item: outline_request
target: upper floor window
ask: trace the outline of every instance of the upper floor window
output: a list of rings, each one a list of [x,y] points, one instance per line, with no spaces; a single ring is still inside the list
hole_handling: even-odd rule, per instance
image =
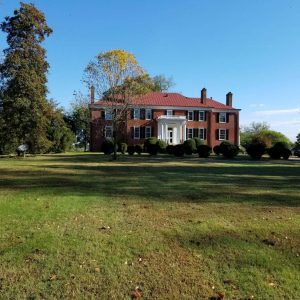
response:
[[[134,139],[140,139],[140,127],[134,127]]]
[[[167,110],[167,116],[172,116],[173,114],[173,110]]]
[[[219,129],[219,140],[227,140],[227,130],[225,129]]]
[[[112,110],[108,109],[106,110],[105,111],[105,120],[112,120]]]
[[[145,138],[150,138],[151,136],[151,126],[146,126],[145,129]]]
[[[227,121],[227,113],[219,113],[219,123],[226,123]]]
[[[188,120],[192,121],[194,118],[194,112],[192,111],[188,111]]]
[[[105,137],[108,138],[112,138],[113,136],[113,127],[111,126],[105,126]]]
[[[199,121],[205,121],[205,111],[199,111]]]
[[[134,119],[140,119],[140,109],[138,108],[134,108],[133,115]]]
[[[151,120],[152,118],[152,110],[150,109],[145,109],[145,119],[147,120]]]

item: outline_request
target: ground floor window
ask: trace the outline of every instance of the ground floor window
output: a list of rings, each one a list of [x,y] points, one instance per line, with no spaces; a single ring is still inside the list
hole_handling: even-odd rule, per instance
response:
[[[205,140],[206,138],[206,129],[204,128],[199,128],[199,137],[200,139]]]
[[[111,126],[105,126],[105,137],[108,138],[112,138],[113,136],[113,127]]]
[[[140,127],[134,127],[134,139],[140,139]]]
[[[227,140],[227,130],[225,129],[219,129],[219,140]]]
[[[145,129],[145,138],[150,138],[151,136],[151,126],[146,126]]]
[[[188,139],[192,139],[193,137],[193,128],[188,128],[187,131],[187,137]]]

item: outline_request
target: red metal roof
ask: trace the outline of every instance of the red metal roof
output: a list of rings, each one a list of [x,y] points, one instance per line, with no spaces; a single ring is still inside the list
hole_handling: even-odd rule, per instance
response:
[[[171,93],[153,92],[135,98],[133,102],[134,105],[157,106],[165,106],[188,107],[210,108],[221,109],[234,109],[234,108],[221,103],[212,99],[208,98],[206,100],[206,105],[201,102],[201,98],[196,98],[186,97],[178,93]],[[96,104],[101,105],[109,105],[109,102],[101,100],[94,103]]]

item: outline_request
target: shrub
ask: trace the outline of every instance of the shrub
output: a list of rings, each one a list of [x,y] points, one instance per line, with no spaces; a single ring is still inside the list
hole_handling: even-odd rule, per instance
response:
[[[124,154],[128,151],[127,150],[128,147],[126,143],[120,143],[119,148],[120,152],[123,154]]]
[[[105,155],[109,155],[113,153],[114,151],[114,144],[112,139],[105,139],[103,142],[102,147],[102,151],[103,151]]]
[[[134,155],[135,151],[135,146],[131,145],[129,147],[128,145],[127,151],[129,155]]]
[[[197,152],[196,143],[194,139],[189,139],[183,142],[185,143],[183,143],[184,149],[184,153],[188,155],[190,155]]]
[[[152,138],[148,138],[145,140],[144,147],[146,151],[148,151],[147,148],[149,145],[153,145],[157,143],[157,138],[155,137],[150,137]]]
[[[161,153],[166,153],[166,149],[167,145],[164,141],[160,140],[158,140],[156,144],[158,148],[158,152]]]
[[[285,159],[288,159],[291,154],[291,151],[286,143],[280,142],[276,142],[274,146],[269,149],[268,152],[269,156],[273,159],[280,159],[281,157]]]
[[[220,154],[221,152],[223,156],[230,159],[235,157],[237,155],[239,151],[239,147],[238,146],[226,141],[225,141],[220,144]]]
[[[203,140],[202,140],[199,138],[193,138],[193,141],[194,139],[196,146],[196,150],[198,147],[199,146],[204,144]]]
[[[175,145],[173,149],[173,154],[178,157],[180,157],[184,156],[185,152],[185,148],[184,144],[177,144],[179,145]]]
[[[145,151],[151,155],[157,155],[158,151],[157,140],[158,142],[157,138],[153,137],[146,139],[144,145],[144,147]]]
[[[216,155],[220,155],[221,154],[220,149],[220,145],[217,145],[213,147],[213,151]]]
[[[172,145],[168,145],[166,148],[166,152],[171,155],[175,154],[174,153],[174,147],[176,146]]]
[[[208,156],[210,155],[212,148],[207,145],[199,145],[197,148],[197,150],[199,157],[204,158],[210,157]]]
[[[265,153],[266,149],[266,144],[262,142],[256,142],[254,143],[250,143],[252,144],[248,145],[246,150],[249,156],[253,159],[261,159],[262,155]]]
[[[134,148],[135,148],[135,152],[138,152],[136,153],[140,155],[142,153],[143,149],[141,145],[135,145]]]

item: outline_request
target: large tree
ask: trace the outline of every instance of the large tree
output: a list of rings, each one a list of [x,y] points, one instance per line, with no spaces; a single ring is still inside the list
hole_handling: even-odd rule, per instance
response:
[[[136,96],[146,93],[148,91],[144,85],[139,84],[139,78],[145,74],[143,69],[139,65],[134,55],[123,50],[113,50],[99,53],[92,62],[89,63],[85,70],[85,74],[84,79],[89,87],[93,86],[99,98],[105,98],[106,109],[110,111],[111,117],[110,123],[113,127],[114,155],[115,160],[117,157],[117,146],[128,118],[130,109],[135,105],[134,101]]]
[[[165,75],[161,74],[153,77],[152,80],[154,84],[154,89],[155,91],[164,92],[168,91],[169,89],[175,85],[175,84],[172,77],[167,78]]]
[[[0,86],[2,97],[2,109],[1,113],[3,125],[2,145],[5,151],[14,151],[17,146],[22,143],[29,144],[31,152],[35,153],[47,151],[52,144],[47,135],[49,123],[47,116],[47,111],[49,107],[46,99],[47,89],[47,78],[46,76],[49,66],[46,60],[46,51],[41,45],[45,38],[51,34],[52,30],[47,24],[44,14],[40,11],[32,4],[21,3],[20,8],[14,11],[13,16],[4,18],[6,19],[0,25],[2,31],[7,34],[7,40],[8,48],[4,50],[4,59],[0,66]]]

